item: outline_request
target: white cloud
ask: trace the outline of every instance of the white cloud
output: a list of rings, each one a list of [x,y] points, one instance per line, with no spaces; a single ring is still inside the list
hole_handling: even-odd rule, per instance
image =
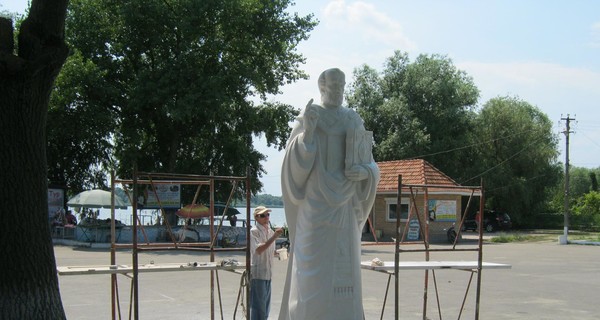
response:
[[[456,64],[458,68],[465,71],[474,78],[475,83],[482,91],[485,99],[486,92],[490,97],[507,94],[520,95],[519,91],[526,92],[535,91],[539,93],[545,92],[545,95],[549,96],[560,93],[568,96],[584,94],[588,96],[598,96],[600,85],[600,73],[592,71],[588,69],[567,67],[557,64],[537,62],[484,63],[480,62],[465,62]]]
[[[363,41],[365,40],[370,41],[375,40],[393,48],[408,51],[412,51],[416,50],[416,45],[404,32],[401,24],[397,21],[391,18],[385,13],[380,11],[372,4],[361,1],[355,1],[347,4],[345,0],[333,0],[324,8],[322,19],[326,25],[334,29],[361,37]]]

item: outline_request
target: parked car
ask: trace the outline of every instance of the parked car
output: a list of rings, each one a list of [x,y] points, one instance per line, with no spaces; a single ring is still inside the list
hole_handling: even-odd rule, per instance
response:
[[[484,230],[487,232],[493,232],[497,230],[510,230],[512,227],[512,223],[510,217],[507,213],[499,211],[493,210],[484,210],[483,222]],[[466,218],[463,224],[463,231],[470,230],[477,231],[477,227],[476,214],[472,214]]]
[[[277,239],[276,240],[276,249],[285,248],[289,249],[290,243],[289,238],[279,238]]]

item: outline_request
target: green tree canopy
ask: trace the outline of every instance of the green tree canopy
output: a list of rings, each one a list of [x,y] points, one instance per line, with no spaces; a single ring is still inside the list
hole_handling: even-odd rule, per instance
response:
[[[593,169],[582,167],[571,166],[569,169],[569,204],[571,208],[584,196],[591,191],[598,191],[597,177],[600,173],[600,168]],[[548,211],[558,213],[558,212],[563,213],[564,211],[565,184],[564,165],[559,180],[550,192],[550,200],[548,204]]]
[[[254,104],[259,99],[264,101],[266,95],[278,93],[280,86],[307,77],[299,67],[305,60],[296,50],[300,41],[305,40],[316,23],[311,15],[302,17],[285,11],[292,2],[288,0],[240,0],[224,1],[164,0],[133,1],[98,0],[73,0],[69,6],[66,35],[68,41],[75,50],[67,64],[80,65],[86,75],[65,73],[64,84],[78,89],[74,97],[67,92],[55,91],[57,104],[52,106],[65,113],[75,112],[77,108],[88,110],[85,118],[73,123],[73,127],[90,126],[95,120],[104,127],[103,136],[92,134],[82,137],[75,143],[84,144],[90,139],[113,143],[113,152],[102,145],[86,154],[94,160],[83,164],[98,167],[110,164],[105,158],[113,154],[118,176],[129,177],[134,164],[142,171],[244,176],[248,166],[253,168],[253,192],[262,188],[258,178],[265,172],[260,163],[266,157],[253,148],[253,138],[264,134],[268,145],[282,149],[285,145],[289,131],[288,124],[297,113],[291,106],[277,103]],[[59,153],[56,162],[70,157]],[[57,114],[58,120],[67,117]],[[75,188],[81,182],[73,181]]]
[[[572,225],[575,226],[585,228],[595,227],[596,229],[600,228],[600,192],[595,191],[591,191],[577,199],[576,203],[573,208],[573,218]]]
[[[364,65],[354,71],[354,80],[350,87],[346,98],[351,108],[356,108],[363,118],[368,129],[373,130],[376,143],[373,156],[379,161],[413,158],[424,158],[449,175],[456,178],[464,177],[464,173],[461,169],[472,158],[465,152],[448,152],[468,145],[473,123],[473,112],[479,93],[471,78],[465,72],[458,70],[448,58],[438,55],[420,55],[414,62],[410,62],[406,53],[396,51],[394,55],[386,60],[383,72],[379,74],[369,66]]]
[[[588,168],[578,167],[571,167],[569,171],[569,182],[570,188],[569,193],[571,198],[579,198],[591,191],[594,191],[594,181],[596,176],[594,170]],[[564,186],[564,175],[562,183]]]
[[[476,165],[472,168],[480,172],[471,179],[482,177],[485,183],[486,197],[486,205],[491,208],[505,210],[518,222],[528,223],[527,218],[536,212],[540,212],[544,206],[548,195],[547,188],[556,185],[562,171],[557,161],[557,136],[552,131],[552,124],[546,115],[537,108],[522,100],[512,97],[497,97],[486,102],[476,120],[475,137],[481,142],[473,155],[477,160]]]
[[[47,133],[48,178],[51,183],[70,186],[75,193],[96,187],[103,188],[106,182],[104,169],[112,167],[109,162],[112,157],[112,144],[110,130],[115,127],[118,115],[115,109],[106,107],[103,97],[109,96],[102,85],[105,74],[92,62],[84,59],[79,51],[75,50],[68,59],[56,80],[49,106]]]
[[[260,195],[253,196],[251,200],[253,206],[263,205],[269,207],[283,207],[283,201],[281,196],[275,196],[268,194],[258,194]]]
[[[557,163],[557,137],[552,132],[551,122],[540,110],[526,102],[515,98],[496,98],[489,101],[479,111],[475,109],[479,93],[472,80],[466,73],[457,69],[447,57],[436,55],[421,55],[412,63],[406,54],[398,51],[388,59],[381,74],[367,65],[356,69],[347,97],[350,107],[356,108],[363,118],[368,129],[373,130],[375,139],[374,156],[377,161],[423,158],[460,183],[466,185],[477,185],[482,177],[485,185],[488,208],[507,210],[518,222],[525,222],[530,213],[537,212],[546,207],[550,187],[556,185],[562,171]]]

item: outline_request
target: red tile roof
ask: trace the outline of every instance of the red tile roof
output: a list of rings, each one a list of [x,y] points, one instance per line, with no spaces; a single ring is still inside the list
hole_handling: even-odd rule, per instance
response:
[[[378,162],[381,177],[377,188],[377,192],[396,192],[398,183],[398,175],[402,175],[402,183],[405,185],[430,185],[459,186],[459,184],[426,161],[422,159],[413,159],[411,160],[402,160]]]

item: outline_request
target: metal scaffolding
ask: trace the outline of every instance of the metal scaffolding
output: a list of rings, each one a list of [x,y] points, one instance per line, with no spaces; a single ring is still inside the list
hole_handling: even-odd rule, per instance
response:
[[[471,272],[458,317],[460,319],[474,275],[477,275],[476,283],[475,310],[474,319],[479,320],[479,311],[481,291],[481,283],[482,269],[501,269],[510,268],[510,265],[487,262],[483,262],[483,235],[482,220],[483,214],[477,215],[478,231],[478,238],[477,245],[466,248],[457,248],[456,245],[460,238],[463,224],[473,197],[477,195],[480,197],[479,206],[479,212],[483,213],[484,205],[484,195],[483,182],[478,186],[456,186],[425,184],[420,185],[412,184],[402,184],[402,175],[398,175],[398,182],[397,203],[400,204],[404,189],[411,199],[411,205],[406,223],[402,235],[400,234],[401,226],[400,222],[401,210],[400,205],[396,206],[396,225],[395,254],[393,262],[382,262],[375,264],[368,262],[363,262],[361,268],[381,272],[388,274],[388,281],[381,316],[382,320],[391,278],[394,277],[395,315],[394,319],[399,319],[400,275],[399,270],[424,270],[423,313],[423,320],[428,319],[427,310],[429,279],[430,271],[432,276],[437,303],[439,318],[443,319],[440,304],[435,269],[455,269]],[[428,192],[430,188],[457,189],[470,190],[471,194],[465,210],[460,219],[448,232],[449,240],[453,240],[452,248],[431,248],[429,243]],[[431,261],[430,253],[435,252],[460,252],[468,251],[477,253],[477,261]],[[416,218],[421,226],[419,230],[422,241],[405,241],[409,223],[412,217]],[[425,252],[425,261],[400,261],[400,254],[410,252]],[[420,213],[416,204],[419,191],[424,195],[424,212]],[[416,245],[422,244],[423,248],[403,248],[400,246]]]
[[[242,268],[246,270],[241,277],[249,277],[250,271],[250,253],[249,249],[250,237],[250,189],[251,184],[249,167],[245,177],[159,173],[140,172],[134,171],[132,180],[111,178],[113,187],[111,191],[114,204],[114,185],[119,183],[133,186],[133,196],[129,196],[131,201],[133,221],[133,235],[131,244],[116,244],[115,210],[114,205],[111,209],[111,239],[110,268],[105,272],[111,274],[111,309],[112,319],[121,318],[118,294],[118,287],[117,274],[131,273],[132,291],[130,304],[133,308],[133,319],[139,320],[139,292],[138,281],[140,272],[157,271],[189,271],[185,269],[166,266],[153,268],[149,270],[145,268],[140,269],[138,258],[139,252],[149,250],[193,250],[210,252],[210,261],[204,266],[193,266],[195,270],[203,270],[210,271],[211,313],[211,319],[215,319],[215,275],[218,283],[218,270],[233,271]],[[141,222],[138,216],[138,205],[135,197],[138,193],[139,185],[145,185],[175,184],[194,185],[199,187],[194,198],[195,204],[201,186],[209,186],[210,204],[210,242],[187,243],[177,242],[171,231],[167,233],[171,236],[171,242],[159,243],[150,243],[147,238]],[[224,215],[231,203],[238,183],[245,183],[246,197],[246,246],[239,248],[221,248],[216,246],[218,231],[214,231],[215,205],[214,193],[216,181],[228,181],[233,184],[229,198],[225,206]],[[239,267],[231,266],[221,266],[215,263],[215,254],[219,251],[245,251],[245,264]],[[132,249],[132,263],[131,268],[119,268],[116,259],[116,251],[120,248]],[[171,230],[163,207],[157,197],[160,207],[160,211],[169,231]],[[138,226],[146,239],[145,243],[138,242]],[[246,306],[250,297],[249,286],[245,286]],[[246,309],[246,318],[249,319],[249,309]],[[222,225],[224,219],[220,219],[219,230]]]

